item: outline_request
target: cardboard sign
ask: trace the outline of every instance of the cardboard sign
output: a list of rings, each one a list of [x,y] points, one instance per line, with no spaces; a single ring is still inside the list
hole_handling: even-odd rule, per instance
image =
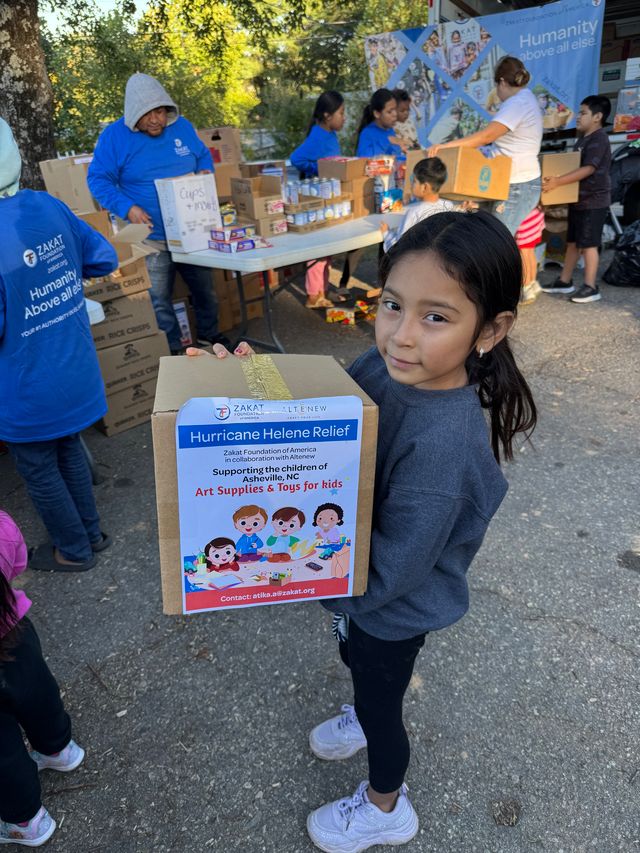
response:
[[[175,357],[161,359],[155,406],[152,415],[164,612],[177,613],[337,595],[363,594],[367,581],[377,430],[377,407],[331,356],[275,355],[224,359]],[[317,509],[325,502],[339,506],[343,523],[323,528],[334,516],[317,520]],[[231,540],[211,561],[219,567],[203,565],[201,553],[216,539]],[[248,518],[261,543],[241,541],[242,518]],[[345,573],[346,547],[350,547],[348,572],[341,578],[332,573],[331,557],[341,553],[340,572]],[[273,524],[285,518],[278,510],[292,508],[288,532],[276,534]],[[194,412],[177,424],[179,410],[194,397],[201,399]],[[259,507],[247,516],[236,516],[242,507]],[[242,558],[228,560],[225,548],[230,548]],[[232,410],[243,399],[248,410]],[[239,565],[224,569],[223,560]],[[178,466],[181,470],[179,500]]]
[[[214,176],[210,174],[198,174],[155,180],[169,250],[187,253],[207,249],[210,229],[222,226]]]
[[[349,558],[339,579],[331,574],[331,558],[342,552],[349,554],[356,544],[356,523],[362,425],[362,402],[359,397],[344,396],[297,400],[263,400],[221,397],[193,398],[181,407],[176,420],[176,439],[181,552],[184,577],[183,613],[351,595],[354,575]]]

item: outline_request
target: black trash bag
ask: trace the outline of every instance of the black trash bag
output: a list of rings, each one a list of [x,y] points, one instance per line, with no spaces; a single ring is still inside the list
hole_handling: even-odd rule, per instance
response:
[[[634,286],[640,287],[640,219],[626,227],[615,248],[613,259],[610,265],[603,275],[604,281],[611,285],[623,287]]]

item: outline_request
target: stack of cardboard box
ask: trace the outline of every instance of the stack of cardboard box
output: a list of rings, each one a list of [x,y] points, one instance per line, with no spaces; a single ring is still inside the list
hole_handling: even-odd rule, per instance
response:
[[[320,178],[338,178],[341,182],[342,193],[352,196],[352,213],[354,218],[359,218],[375,212],[374,178],[366,176],[366,166],[369,158],[355,158],[342,157],[322,159],[318,161],[318,173]]]
[[[284,202],[282,190],[282,181],[278,175],[259,175],[231,179],[232,200],[237,210],[240,223],[254,225],[257,236],[268,238],[286,232],[287,228],[286,218],[284,212]]]
[[[160,356],[170,355],[166,335],[159,331],[148,290],[151,286],[144,258],[151,251],[137,244],[144,234],[139,226],[129,226],[117,234],[113,233],[107,211],[79,214],[89,224],[109,239],[118,254],[119,266],[115,272],[107,276],[90,280],[85,287],[86,296],[101,303],[105,314],[105,321],[91,327],[107,395],[108,412],[98,426],[108,435],[116,434],[148,420],[152,410]]]
[[[241,176],[240,165],[242,158],[240,135],[238,129],[234,127],[218,127],[198,130],[198,136],[210,151],[214,165],[216,186],[219,199],[228,199],[231,195],[231,178]]]

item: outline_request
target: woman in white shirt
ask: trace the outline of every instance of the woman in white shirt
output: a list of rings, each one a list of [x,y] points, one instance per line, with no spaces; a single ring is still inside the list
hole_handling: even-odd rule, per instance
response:
[[[492,211],[514,235],[520,224],[539,202],[541,189],[541,175],[538,157],[543,133],[542,114],[537,100],[533,93],[526,87],[530,80],[530,75],[521,61],[514,57],[506,56],[495,66],[494,75],[497,95],[502,103],[500,108],[486,127],[467,137],[431,147],[428,152],[428,157],[434,157],[442,149],[462,146],[477,148],[491,144],[496,154],[509,156],[512,161],[509,196],[507,200],[493,203]]]

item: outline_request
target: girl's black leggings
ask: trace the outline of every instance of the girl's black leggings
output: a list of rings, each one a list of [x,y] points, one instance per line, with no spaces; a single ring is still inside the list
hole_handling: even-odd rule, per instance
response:
[[[402,719],[403,699],[411,678],[416,658],[425,641],[425,632],[407,640],[395,641],[382,640],[368,634],[357,626],[351,618],[349,625],[348,639],[339,643],[341,658],[351,671],[354,688],[354,708],[367,740],[370,785],[379,793],[390,793],[400,788],[404,780],[410,757],[409,741]]]
[[[27,821],[34,817],[41,805],[41,796],[37,765],[29,756],[23,741],[23,730],[34,749],[44,754],[52,755],[64,749],[71,739],[71,723],[62,703],[58,686],[43,657],[39,639],[33,624],[24,616],[20,622],[16,645],[7,650],[12,660],[0,662],[0,819],[12,823]]]

